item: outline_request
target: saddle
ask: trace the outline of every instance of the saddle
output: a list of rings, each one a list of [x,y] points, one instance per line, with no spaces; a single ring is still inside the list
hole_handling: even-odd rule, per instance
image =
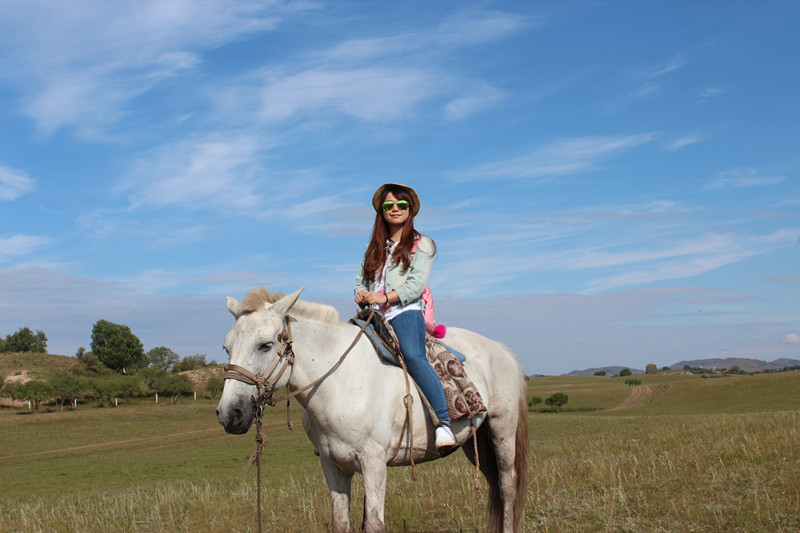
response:
[[[465,372],[462,364],[465,360],[465,356],[426,332],[426,353],[428,360],[441,380],[451,422],[466,415],[470,419],[486,410],[480,394]],[[387,362],[396,366],[401,366],[402,355],[399,348],[399,343],[391,327],[381,314],[375,312],[364,332],[373,344],[379,356]],[[350,319],[350,323],[362,327],[367,321],[370,315],[369,310],[363,310]]]

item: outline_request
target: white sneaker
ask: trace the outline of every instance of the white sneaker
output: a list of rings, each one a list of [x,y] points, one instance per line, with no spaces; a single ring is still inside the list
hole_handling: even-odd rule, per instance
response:
[[[445,455],[451,452],[458,447],[455,437],[450,427],[446,425],[437,426],[435,433],[435,444],[440,455]]]

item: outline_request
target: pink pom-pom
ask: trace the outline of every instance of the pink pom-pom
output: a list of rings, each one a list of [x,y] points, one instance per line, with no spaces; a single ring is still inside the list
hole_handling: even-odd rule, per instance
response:
[[[443,323],[434,327],[434,329],[432,335],[437,338],[444,338],[446,334],[446,328]]]

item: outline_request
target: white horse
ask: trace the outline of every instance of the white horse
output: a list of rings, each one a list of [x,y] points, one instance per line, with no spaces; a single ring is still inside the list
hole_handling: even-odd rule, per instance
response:
[[[330,306],[298,300],[301,290],[287,296],[262,289],[251,290],[242,302],[228,296],[227,307],[237,320],[223,343],[231,363],[261,377],[276,359],[284,324],[290,323],[295,360],[279,378],[272,370],[276,390],[283,387],[295,392],[334,369],[319,383],[295,397],[304,408],[303,426],[319,457],[332,498],[332,528],[335,533],[348,532],[351,483],[354,472],[362,474],[365,492],[363,529],[369,533],[383,532],[387,466],[411,465],[412,454],[416,463],[439,459],[434,443],[434,425],[413,383],[413,449],[409,449],[408,430],[404,432],[406,383],[401,369],[381,361],[366,336],[361,337],[350,352],[337,366],[341,356],[359,333],[359,327],[339,320],[337,311]],[[527,410],[524,374],[514,354],[501,344],[466,330],[448,327],[447,344],[466,355],[465,370],[481,394],[488,411],[476,417],[478,449],[481,470],[489,485],[489,532],[521,532],[527,486]],[[228,433],[247,433],[254,419],[255,386],[227,378],[217,410],[218,420]],[[464,417],[453,421],[452,428],[467,457],[475,465],[474,446],[469,421]]]

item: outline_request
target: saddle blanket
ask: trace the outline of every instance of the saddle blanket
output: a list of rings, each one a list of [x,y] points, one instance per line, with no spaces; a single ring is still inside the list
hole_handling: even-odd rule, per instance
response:
[[[451,421],[466,415],[471,419],[478,414],[485,412],[486,408],[478,391],[467,375],[462,364],[465,360],[465,356],[429,334],[426,334],[426,353],[428,360],[436,372],[442,382],[449,414]],[[380,357],[389,363],[397,366],[401,366],[397,357],[399,344],[391,327],[381,315],[375,314],[372,321],[366,328],[364,332],[372,343]],[[350,322],[360,327],[365,324],[368,312],[352,318]]]

